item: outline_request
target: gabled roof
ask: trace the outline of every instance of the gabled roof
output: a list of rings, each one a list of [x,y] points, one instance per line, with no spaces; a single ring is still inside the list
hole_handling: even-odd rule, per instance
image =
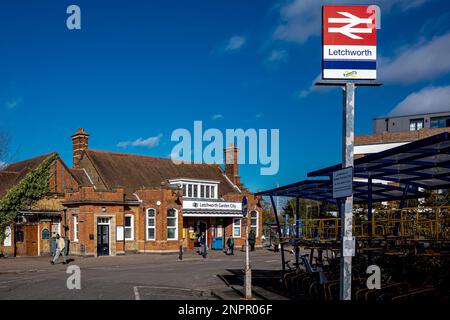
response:
[[[18,183],[24,178],[26,174],[37,167],[41,163],[46,159],[54,153],[49,153],[40,156],[18,162],[12,163],[8,165],[2,170],[0,170],[0,199],[6,194],[8,190]]]
[[[176,164],[169,158],[163,158],[139,155],[110,152],[97,150],[87,149],[85,153],[95,168],[101,179],[107,186],[108,188],[123,187],[128,197],[137,190],[143,188],[161,187],[161,182],[171,179],[181,178],[196,179],[215,180],[219,181],[219,196],[229,193],[236,193],[237,191],[230,181],[228,181],[219,165],[213,164]]]

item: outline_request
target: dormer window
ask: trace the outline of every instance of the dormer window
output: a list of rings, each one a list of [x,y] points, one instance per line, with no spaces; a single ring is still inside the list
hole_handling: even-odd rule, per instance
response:
[[[183,194],[185,198],[204,199],[218,199],[218,183],[220,183],[216,181],[188,180],[181,179],[179,180],[175,180],[169,181],[173,184],[178,184],[182,186]]]

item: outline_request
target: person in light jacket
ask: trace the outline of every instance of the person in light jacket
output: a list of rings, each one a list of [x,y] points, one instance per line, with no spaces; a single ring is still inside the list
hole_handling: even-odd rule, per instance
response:
[[[64,250],[65,248],[65,242],[64,238],[60,237],[60,236],[58,233],[56,236],[56,250],[55,255],[52,261],[51,260],[51,264],[55,264],[55,263],[59,258],[60,255],[62,255],[63,259],[63,264],[65,264],[67,263]]]

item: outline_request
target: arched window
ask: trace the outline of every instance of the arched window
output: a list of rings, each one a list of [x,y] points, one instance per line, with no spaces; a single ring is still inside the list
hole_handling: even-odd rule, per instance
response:
[[[156,238],[156,217],[155,210],[150,208],[151,209],[147,209],[147,220],[146,218],[147,224],[147,240],[155,240]]]
[[[42,231],[42,240],[49,240],[50,238],[50,233],[49,229],[45,228]]]
[[[167,210],[167,240],[177,240],[178,238],[178,217],[177,210],[172,208]]]
[[[19,230],[15,232],[15,241],[18,242],[23,242],[24,240],[24,232],[21,230]]]
[[[258,221],[258,212],[256,211],[252,211],[251,214],[251,230],[254,230],[256,236],[258,236],[259,226]]]

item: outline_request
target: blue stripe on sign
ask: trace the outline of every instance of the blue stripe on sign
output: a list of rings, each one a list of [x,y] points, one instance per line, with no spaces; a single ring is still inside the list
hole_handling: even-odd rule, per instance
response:
[[[323,68],[326,69],[356,69],[375,70],[376,68],[376,60],[372,61],[350,60],[324,60],[323,63]]]

